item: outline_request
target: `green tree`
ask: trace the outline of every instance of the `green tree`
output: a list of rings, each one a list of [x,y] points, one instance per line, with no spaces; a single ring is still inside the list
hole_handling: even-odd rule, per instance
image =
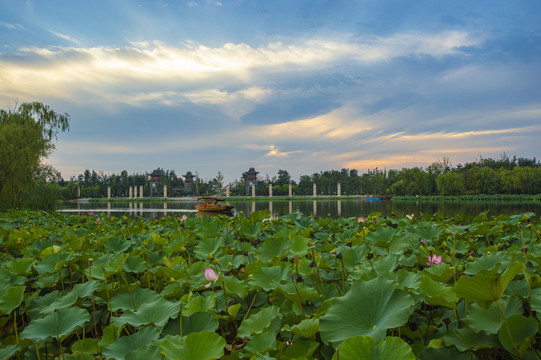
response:
[[[55,149],[54,142],[59,131],[69,131],[69,114],[56,114],[49,106],[36,102],[22,104],[13,110],[0,110],[0,207],[7,208],[20,206],[24,196],[35,184],[40,172],[42,161]]]

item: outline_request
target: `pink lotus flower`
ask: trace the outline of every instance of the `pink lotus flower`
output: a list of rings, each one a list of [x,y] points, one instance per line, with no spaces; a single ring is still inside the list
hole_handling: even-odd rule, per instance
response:
[[[182,218],[180,219],[183,221],[185,221],[187,218],[186,214],[183,214]]]
[[[428,260],[428,262],[424,263],[428,266],[440,264],[442,261],[442,255],[438,256],[435,254],[433,254],[431,258],[429,255]]]
[[[414,214],[410,214],[412,215],[406,215],[406,217],[410,220],[412,220],[414,216]]]
[[[204,285],[205,288],[209,288],[212,283],[217,281],[219,277],[220,276],[216,274],[213,269],[209,268],[206,268],[205,273],[205,277],[210,283]]]
[[[90,214],[91,216],[95,214],[94,213],[92,210],[89,212],[89,216]]]
[[[100,220],[101,222],[101,217],[100,219],[99,217],[95,220],[99,222]]]

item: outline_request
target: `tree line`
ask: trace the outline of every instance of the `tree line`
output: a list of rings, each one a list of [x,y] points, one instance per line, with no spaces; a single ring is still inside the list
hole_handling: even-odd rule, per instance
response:
[[[288,196],[290,183],[294,196],[313,195],[313,184],[316,184],[317,195],[336,195],[338,182],[341,186],[341,195],[385,194],[406,196],[419,195],[427,196],[435,195],[500,194],[541,194],[541,163],[534,158],[522,158],[512,157],[502,154],[499,159],[481,158],[475,161],[452,166],[448,158],[437,161],[425,168],[419,167],[397,169],[371,169],[361,174],[355,169],[348,169],[321,171],[310,175],[301,175],[298,181],[293,180],[287,170],[279,170],[275,176],[260,176],[256,182],[256,196],[267,196],[271,184],[274,196]],[[128,174],[125,170],[118,174],[107,175],[102,172],[86,170],[82,175],[58,183],[61,187],[77,185],[81,187],[81,197],[104,197],[107,193],[107,187],[111,187],[112,196],[127,196],[129,186],[144,186],[144,196],[148,196],[150,171],[142,174]],[[219,172],[217,176],[209,180],[195,176],[192,195],[223,195],[226,185],[223,180],[223,175]],[[187,195],[183,193],[183,180],[175,174],[174,170],[165,170],[158,168],[163,184],[168,185],[168,196]],[[229,184],[231,196],[251,195],[251,189],[246,188],[246,172]],[[73,190],[68,193],[73,197]]]

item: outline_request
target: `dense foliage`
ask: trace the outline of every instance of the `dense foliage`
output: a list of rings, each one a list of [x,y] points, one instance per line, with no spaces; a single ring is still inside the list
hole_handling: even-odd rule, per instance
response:
[[[248,217],[201,217],[148,219],[108,218],[94,213],[78,218],[40,212],[8,212],[0,215],[0,238],[3,248],[0,265],[0,358],[127,359],[383,359],[533,359],[541,349],[538,320],[541,309],[541,223],[531,213],[491,219],[485,212],[473,219],[409,216],[405,219],[383,218],[374,213],[367,219],[313,219],[294,214],[264,221],[269,212],[257,212]]]
[[[337,184],[341,183],[341,195],[378,194],[389,194],[403,196],[441,196],[483,194],[487,195],[500,194],[541,194],[541,164],[534,158],[510,158],[503,154],[499,160],[481,158],[477,161],[452,167],[446,159],[431,164],[425,169],[417,167],[398,170],[389,170],[371,169],[361,174],[355,169],[347,169],[324,171],[310,175],[302,175],[297,183],[286,170],[278,170],[277,176],[260,177],[256,186],[256,196],[265,196],[269,195],[269,185],[272,185],[274,196],[288,196],[290,183],[293,194],[300,196],[313,194],[313,187],[315,183],[318,195],[337,195]],[[113,196],[127,196],[129,185],[144,186],[146,197],[149,192],[148,174],[128,174],[125,170],[118,174],[107,175],[100,172],[85,170],[85,172],[67,182],[63,181],[61,186],[81,186],[81,197],[104,197],[107,193],[107,186],[111,187]],[[219,171],[215,178],[208,180],[197,177],[194,186],[195,194],[205,195],[223,193],[225,186],[222,175]],[[182,191],[182,179],[178,178],[173,170],[158,169],[162,174],[162,184],[168,185],[170,195],[184,195]],[[251,195],[251,190],[246,192],[245,172],[238,179],[230,184],[230,195],[235,196]]]
[[[24,103],[13,110],[6,110],[0,109],[0,209],[12,208],[17,206],[51,208],[56,198],[50,190],[51,186],[45,184],[46,180],[52,180],[46,175],[52,171],[49,167],[43,165],[42,161],[54,150],[54,141],[59,131],[65,131],[69,129],[69,115],[56,113],[46,105],[38,102]]]

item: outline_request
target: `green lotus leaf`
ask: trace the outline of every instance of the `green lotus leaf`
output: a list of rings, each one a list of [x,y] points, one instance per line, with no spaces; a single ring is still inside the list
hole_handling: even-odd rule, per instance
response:
[[[199,237],[199,238],[203,239],[208,238],[215,237],[219,234],[223,227],[223,223],[217,219],[209,217],[204,217],[199,221],[195,227],[195,231]]]
[[[252,337],[243,350],[248,354],[252,354],[257,353],[263,354],[270,350],[276,348],[276,338],[277,334],[274,330],[269,329],[264,332],[256,334]]]
[[[398,235],[398,230],[391,227],[383,227],[371,232],[366,235],[365,240],[369,242],[374,246],[387,248],[390,244],[394,236]]]
[[[292,255],[301,257],[306,255],[309,249],[309,245],[310,239],[300,235],[296,235],[290,240],[289,253]]]
[[[5,314],[8,315],[15,309],[20,305],[24,297],[25,286],[11,286],[4,292],[3,290],[2,293],[3,293],[0,299],[0,311]]]
[[[282,262],[277,266],[263,266],[258,268],[253,272],[253,276],[250,278],[249,283],[258,287],[266,291],[268,291],[274,288],[281,282],[286,281],[290,281],[291,268],[291,264],[287,262]]]
[[[235,295],[244,298],[247,296],[250,289],[248,284],[244,281],[242,281],[232,276],[226,276],[222,278],[225,284],[225,288],[226,292],[230,295]]]
[[[130,351],[125,355],[125,359],[134,360],[158,360],[163,359],[163,355],[159,352],[160,350],[158,345],[151,344],[149,345],[142,346],[134,350]]]
[[[259,233],[261,232],[262,226],[260,222],[253,223],[249,222],[243,222],[239,229],[239,233],[250,239],[256,239]]]
[[[510,281],[518,274],[523,271],[524,265],[518,262],[509,263],[507,270],[502,274],[497,273],[497,268],[490,271],[481,270],[477,275],[470,277],[462,276],[455,285],[454,289],[457,295],[458,296],[477,303],[484,308],[488,308],[492,302],[498,299],[502,296]]]
[[[203,331],[203,330],[214,331],[218,329],[219,323],[217,319],[211,314],[207,312],[197,312],[188,316],[183,316],[182,321],[182,333],[183,337],[191,333]],[[161,335],[180,335],[180,324],[178,319],[173,319],[175,320],[170,320],[163,330]]]
[[[104,247],[105,252],[118,253],[124,252],[130,248],[132,244],[132,242],[124,240],[120,238],[114,237],[116,238],[110,238],[105,242]]]
[[[498,346],[498,342],[496,336],[492,335],[488,335],[482,332],[475,333],[471,327],[464,327],[466,328],[458,329],[453,331],[451,330],[441,337],[442,339],[447,346],[455,346],[460,351],[473,350],[486,349]]]
[[[371,336],[377,341],[384,339],[387,329],[401,326],[407,322],[410,314],[413,310],[414,301],[412,297],[403,291],[394,288],[394,282],[381,278],[377,278],[370,281],[358,281],[354,283],[349,291],[342,297],[333,299],[332,305],[324,316],[320,318],[319,328],[321,337],[325,342],[329,342],[336,346],[342,341],[353,336]]]
[[[161,295],[150,289],[141,289],[139,288],[131,292],[131,297],[129,292],[125,292],[114,296],[111,299],[111,309],[113,312],[119,310],[130,310],[135,311],[134,304],[137,309],[142,305],[146,303],[150,303],[158,301],[163,298]]]
[[[210,295],[206,296],[201,295],[197,296],[191,298],[183,308],[183,315],[188,316],[198,312],[204,312],[211,311],[215,308],[216,300],[216,293],[211,293]]]
[[[91,296],[95,291],[98,291],[104,288],[104,284],[99,282],[95,280],[90,280],[83,284],[79,284],[75,285],[72,291],[65,296],[59,298],[54,301],[49,305],[42,308],[41,311],[42,314],[52,313],[56,310],[71,307],[79,298],[83,298]]]
[[[130,273],[141,273],[147,270],[147,262],[143,258],[134,256],[129,256],[126,260],[126,261],[123,267],[123,270]]]
[[[475,332],[483,331],[488,334],[497,334],[504,321],[497,303],[493,302],[487,310],[475,303],[468,306],[468,312],[465,321]],[[523,313],[522,302],[518,297],[513,296],[509,298],[500,300],[500,302],[505,314],[506,318],[514,315]]]
[[[521,315],[513,315],[506,319],[506,323],[502,324],[500,329],[499,338],[500,342],[507,350],[513,354],[521,356],[530,346],[534,337],[538,331],[539,323],[535,318],[531,317],[527,318]]]
[[[118,328],[125,324],[129,324],[136,327],[149,324],[153,324],[159,328],[163,328],[170,318],[176,318],[180,312],[180,303],[176,302],[176,303],[171,302],[162,297],[154,301],[142,304],[137,308],[137,312],[130,309],[126,310],[120,317],[112,317],[111,320]]]
[[[195,254],[201,259],[206,259],[209,254],[215,254],[219,249],[224,247],[224,239],[220,237],[208,237],[200,240],[194,249]]]
[[[208,331],[195,332],[188,335],[183,343],[173,342],[166,339],[161,343],[160,348],[165,355],[166,359],[197,360],[212,360],[221,358],[224,354],[224,347],[226,344],[226,340],[214,332]]]
[[[421,294],[427,301],[431,305],[439,305],[444,306],[450,308],[456,308],[456,302],[459,300],[456,295],[452,287],[449,287],[442,284],[433,280],[427,276],[423,276],[420,288]]]
[[[282,328],[282,331],[292,332],[306,338],[311,338],[318,333],[319,329],[319,320],[316,318],[312,318],[308,319],[304,319],[298,324],[292,326],[286,325]]]
[[[486,254],[471,263],[467,263],[464,272],[469,275],[473,275],[478,274],[481,270],[489,271],[495,268],[499,268],[503,264],[507,263],[508,255],[504,252],[498,252],[496,253]]]
[[[421,274],[419,273],[408,271],[404,269],[397,270],[395,282],[396,281],[399,288],[403,290],[410,289],[408,290],[418,289],[421,283]]]
[[[300,359],[310,359],[313,354],[320,344],[311,340],[303,338],[297,338],[294,343],[286,347],[284,351],[280,354],[279,359],[287,360]]]
[[[94,354],[98,353],[100,351],[97,351],[96,346],[96,339],[94,338],[85,338],[87,339],[82,339],[77,341],[71,345],[71,350],[73,354],[77,357],[80,357],[82,353],[83,354],[91,354],[93,359],[94,358]]]
[[[259,256],[262,261],[269,261],[275,258],[281,258],[285,257],[289,248],[290,244],[289,236],[289,232],[285,229],[277,233],[275,237],[265,239],[263,243],[258,247],[258,252]]]
[[[157,339],[159,335],[159,330],[153,327],[144,327],[136,333],[129,336],[124,336],[118,339],[111,344],[103,348],[102,353],[107,359],[112,359],[119,360],[128,359],[127,354],[133,351],[151,344],[153,340]]]
[[[337,347],[337,351],[333,356],[333,360],[341,359],[342,360],[386,360],[390,359],[397,360],[415,360],[416,358],[412,351],[411,347],[403,340],[397,337],[386,337],[383,341],[376,345],[375,341],[372,337],[362,336],[354,336],[345,340]]]
[[[238,330],[238,337],[246,337],[263,332],[266,329],[270,326],[273,320],[280,317],[280,310],[277,306],[263,307],[258,313],[252,314],[246,319],[242,322]]]
[[[434,239],[438,239],[441,234],[443,230],[441,228],[435,227],[433,223],[429,223],[423,222],[422,224],[428,226],[418,227],[412,232],[419,239],[426,241],[431,241]]]
[[[50,337],[54,338],[68,335],[79,326],[90,320],[90,315],[87,310],[82,309],[78,307],[71,307],[73,308],[63,309],[47,315],[43,318],[31,320],[29,325],[24,330],[21,334],[21,337],[29,339],[33,341],[37,341],[46,339]]]
[[[19,351],[21,350],[21,349],[20,345],[16,344],[14,345],[6,345],[1,348],[0,349],[0,358],[5,359],[9,359],[13,356]]]
[[[72,254],[64,252],[57,252],[59,253],[54,253],[46,257],[40,262],[34,266],[36,270],[41,275],[49,273],[53,273],[58,272],[57,264],[61,268],[66,261],[72,260]]]
[[[22,258],[17,258],[5,263],[4,266],[10,273],[12,275],[24,275],[30,272],[34,263],[35,259],[28,257],[24,257]]]

